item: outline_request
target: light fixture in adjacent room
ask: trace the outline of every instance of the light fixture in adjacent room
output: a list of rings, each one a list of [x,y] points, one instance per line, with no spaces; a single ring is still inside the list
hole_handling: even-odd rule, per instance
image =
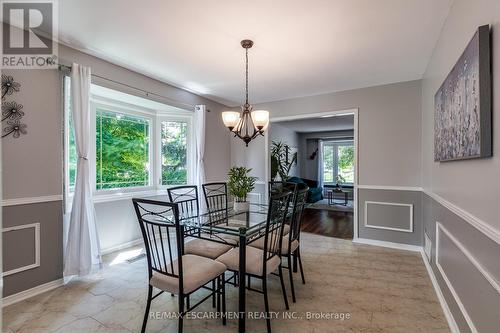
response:
[[[246,95],[245,104],[241,106],[242,113],[233,111],[222,112],[222,119],[226,127],[239,138],[245,142],[248,147],[248,143],[259,135],[263,135],[269,124],[269,112],[264,110],[253,110],[253,108],[248,101],[248,51],[253,45],[253,41],[249,40],[241,40],[241,46],[245,49],[246,55],[246,84],[245,88]]]

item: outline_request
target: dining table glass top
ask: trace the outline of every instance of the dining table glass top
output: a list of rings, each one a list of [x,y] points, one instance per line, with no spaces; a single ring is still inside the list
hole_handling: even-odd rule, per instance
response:
[[[203,232],[218,233],[241,236],[251,236],[262,232],[266,225],[268,209],[268,205],[262,204],[256,204],[250,203],[248,211],[241,211],[235,210],[232,203],[229,203],[227,208],[201,214],[197,216],[192,216],[184,215],[180,210],[179,215],[179,222],[184,225],[185,229],[189,233],[195,229]],[[143,198],[150,200],[162,202],[168,201],[167,196],[154,196]],[[155,221],[160,222],[165,221],[164,217],[160,215],[155,218]]]

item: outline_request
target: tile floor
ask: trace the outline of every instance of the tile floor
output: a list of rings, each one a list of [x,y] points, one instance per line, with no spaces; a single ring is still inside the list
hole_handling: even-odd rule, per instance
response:
[[[301,285],[299,274],[295,275],[297,303],[291,303],[289,314],[294,318],[283,319],[285,311],[278,277],[272,275],[270,286],[270,310],[278,312],[278,319],[272,321],[273,332],[426,332],[449,332],[448,326],[419,253],[415,253],[356,244],[349,241],[304,233],[302,237],[302,252],[307,284]],[[101,272],[92,276],[73,280],[65,286],[10,306],[3,309],[3,333],[22,332],[31,333],[56,332],[86,333],[97,332],[140,332],[147,290],[146,259],[131,262],[116,263],[118,253],[106,257],[106,266]],[[218,319],[192,319],[185,321],[185,332],[237,332],[237,320],[230,320],[225,328]],[[177,332],[177,321],[170,319],[149,319],[147,332]],[[165,293],[153,302],[151,311],[176,311],[176,299]],[[254,312],[264,309],[262,295],[248,291],[247,310]],[[247,332],[266,332],[265,320],[251,319],[247,321]],[[237,288],[228,285],[228,311],[237,311]],[[349,319],[307,319],[308,312],[318,316],[321,312],[349,316]],[[213,311],[209,300],[197,309],[200,311]]]

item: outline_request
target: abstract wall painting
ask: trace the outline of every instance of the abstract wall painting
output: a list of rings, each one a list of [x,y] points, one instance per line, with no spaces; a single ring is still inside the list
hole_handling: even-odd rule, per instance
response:
[[[488,157],[492,155],[491,111],[491,81],[490,48],[490,30],[488,25],[480,27],[435,95],[434,161],[447,161]]]

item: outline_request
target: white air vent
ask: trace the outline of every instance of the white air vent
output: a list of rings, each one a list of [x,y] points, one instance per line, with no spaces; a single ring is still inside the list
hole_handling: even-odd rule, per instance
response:
[[[424,251],[429,262],[431,261],[431,254],[432,244],[431,240],[427,234],[428,233],[424,233]]]

